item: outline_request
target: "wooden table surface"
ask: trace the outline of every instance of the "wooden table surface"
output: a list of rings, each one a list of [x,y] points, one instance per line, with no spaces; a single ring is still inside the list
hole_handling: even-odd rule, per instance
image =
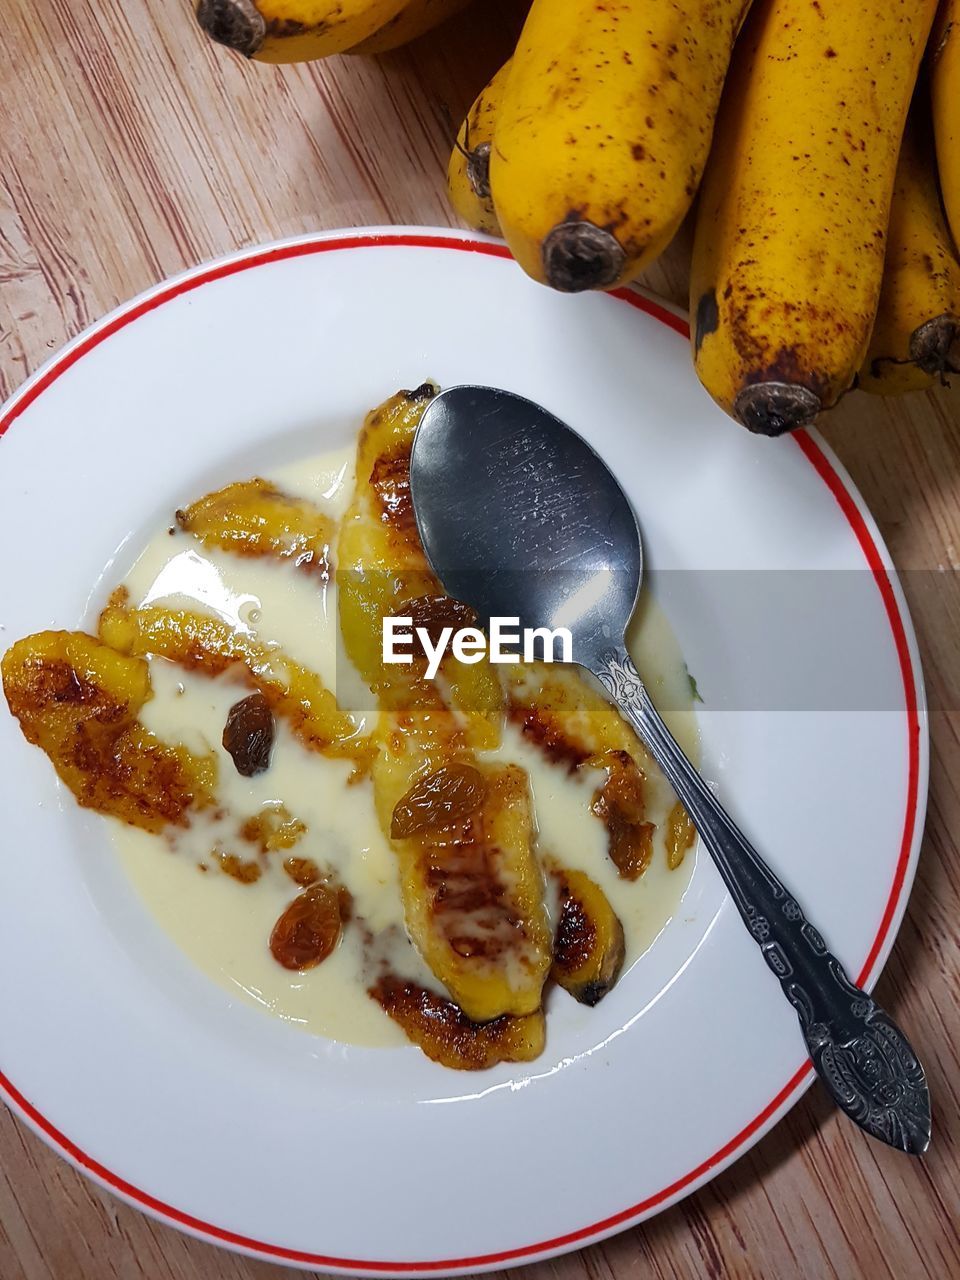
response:
[[[344,58],[306,67],[247,66],[199,37],[186,0],[4,0],[0,52],[0,399],[63,343],[118,303],[174,272],[238,247],[318,229],[380,223],[449,224],[443,186],[452,124],[509,50],[518,5],[491,1],[410,48],[377,61]],[[930,807],[918,879],[896,948],[878,987],[881,999],[907,1028],[928,1070],[935,1106],[935,1141],[927,1158],[911,1161],[867,1140],[836,1116],[815,1088],[769,1136],[707,1187],[644,1226],[572,1256],[528,1268],[529,1280],[707,1276],[799,1280],[960,1276],[958,1147],[960,1064],[960,716],[960,593],[960,393],[941,390],[896,402],[851,395],[823,426],[878,520],[906,583],[935,702]],[[109,1277],[191,1280],[264,1280],[293,1272],[217,1250],[142,1216],[82,1179],[5,1110],[0,1115],[0,1278],[11,1280],[104,1280]],[[644,282],[674,301],[684,301],[686,258],[682,237]]]

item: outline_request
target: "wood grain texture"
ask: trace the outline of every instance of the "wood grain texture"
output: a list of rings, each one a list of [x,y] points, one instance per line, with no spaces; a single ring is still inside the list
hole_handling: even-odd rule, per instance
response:
[[[0,65],[0,391],[5,396],[62,343],[108,309],[173,272],[237,247],[321,228],[378,223],[448,224],[442,177],[454,128],[473,96],[508,53],[520,6],[517,0],[482,3],[444,30],[379,61],[343,58],[308,67],[248,66],[198,38],[187,0],[4,0]],[[878,994],[908,1030],[928,1068],[936,1108],[934,1145],[927,1159],[911,1162],[861,1137],[813,1090],[775,1131],[711,1185],[650,1223],[578,1254],[529,1268],[529,1280],[668,1280],[689,1276],[790,1280],[960,1277],[958,1143],[960,1068],[960,611],[960,395],[940,390],[895,403],[851,394],[824,427],[874,512],[905,577],[935,702],[930,815],[916,890]],[[0,1276],[5,1280],[157,1280],[269,1280],[284,1269],[237,1257],[180,1235],[101,1193],[52,1154],[6,1111],[0,1115]],[[683,236],[644,281],[669,299],[684,301],[687,253]]]

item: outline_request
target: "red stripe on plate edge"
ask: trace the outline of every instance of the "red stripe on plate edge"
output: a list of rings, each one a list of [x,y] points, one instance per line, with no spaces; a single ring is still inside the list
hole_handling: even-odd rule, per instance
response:
[[[51,1124],[0,1071],[0,1089],[45,1138],[82,1169],[134,1203],[175,1224],[213,1240],[286,1261],[372,1272],[439,1271],[493,1265],[563,1248],[624,1224],[671,1198],[732,1155],[750,1138],[812,1073],[812,1065],[806,1062],[753,1120],[709,1158],[681,1178],[645,1200],[599,1222],[551,1240],[486,1255],[438,1261],[390,1262],[329,1257],[263,1243],[205,1222],[167,1204],[116,1175],[87,1154]],[[117,331],[168,302],[204,285],[258,266],[322,252],[374,247],[453,249],[504,259],[511,257],[504,245],[432,234],[372,233],[279,245],[211,266],[173,282],[110,318],[50,365],[0,419],[0,436],[68,369]],[[887,937],[905,879],[918,808],[920,745],[919,710],[909,644],[889,575],[859,508],[819,446],[804,432],[796,432],[793,438],[833,495],[851,527],[877,583],[891,628],[903,680],[908,724],[908,792],[903,831],[895,876],[879,929],[858,977],[858,984],[868,976]],[[689,324],[664,306],[632,290],[620,289],[612,294],[689,339]]]
[[[918,805],[920,755],[920,729],[918,701],[908,640],[888,570],[873,540],[862,513],[818,444],[804,431],[793,434],[796,443],[831,491],[853,531],[876,581],[890,623],[903,681],[908,724],[908,792],[903,834],[893,885],[877,935],[857,979],[861,984],[873,967],[893,918],[906,873]]]

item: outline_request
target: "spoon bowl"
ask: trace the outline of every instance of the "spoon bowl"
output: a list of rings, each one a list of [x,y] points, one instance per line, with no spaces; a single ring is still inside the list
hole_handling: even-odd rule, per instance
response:
[[[643,566],[642,545],[637,519],[622,489],[598,454],[578,435],[540,405],[502,390],[460,385],[439,393],[423,417],[411,459],[411,486],[418,529],[428,557],[450,594],[471,604],[485,624],[493,617],[516,617],[524,628],[569,629],[575,661],[589,667],[613,644],[620,644],[638,599]]]

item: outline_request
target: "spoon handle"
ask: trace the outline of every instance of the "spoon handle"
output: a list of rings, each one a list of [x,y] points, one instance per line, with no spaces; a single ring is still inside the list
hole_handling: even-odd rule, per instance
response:
[[[928,1148],[931,1131],[930,1097],[923,1069],[906,1037],[880,1007],[852,982],[794,899],[734,823],[683,752],[658,713],[629,655],[621,648],[604,654],[593,670],[664,772],[711,854],[743,920],[796,1012],[813,1064],[839,1108],[871,1135],[909,1154],[922,1155]]]

